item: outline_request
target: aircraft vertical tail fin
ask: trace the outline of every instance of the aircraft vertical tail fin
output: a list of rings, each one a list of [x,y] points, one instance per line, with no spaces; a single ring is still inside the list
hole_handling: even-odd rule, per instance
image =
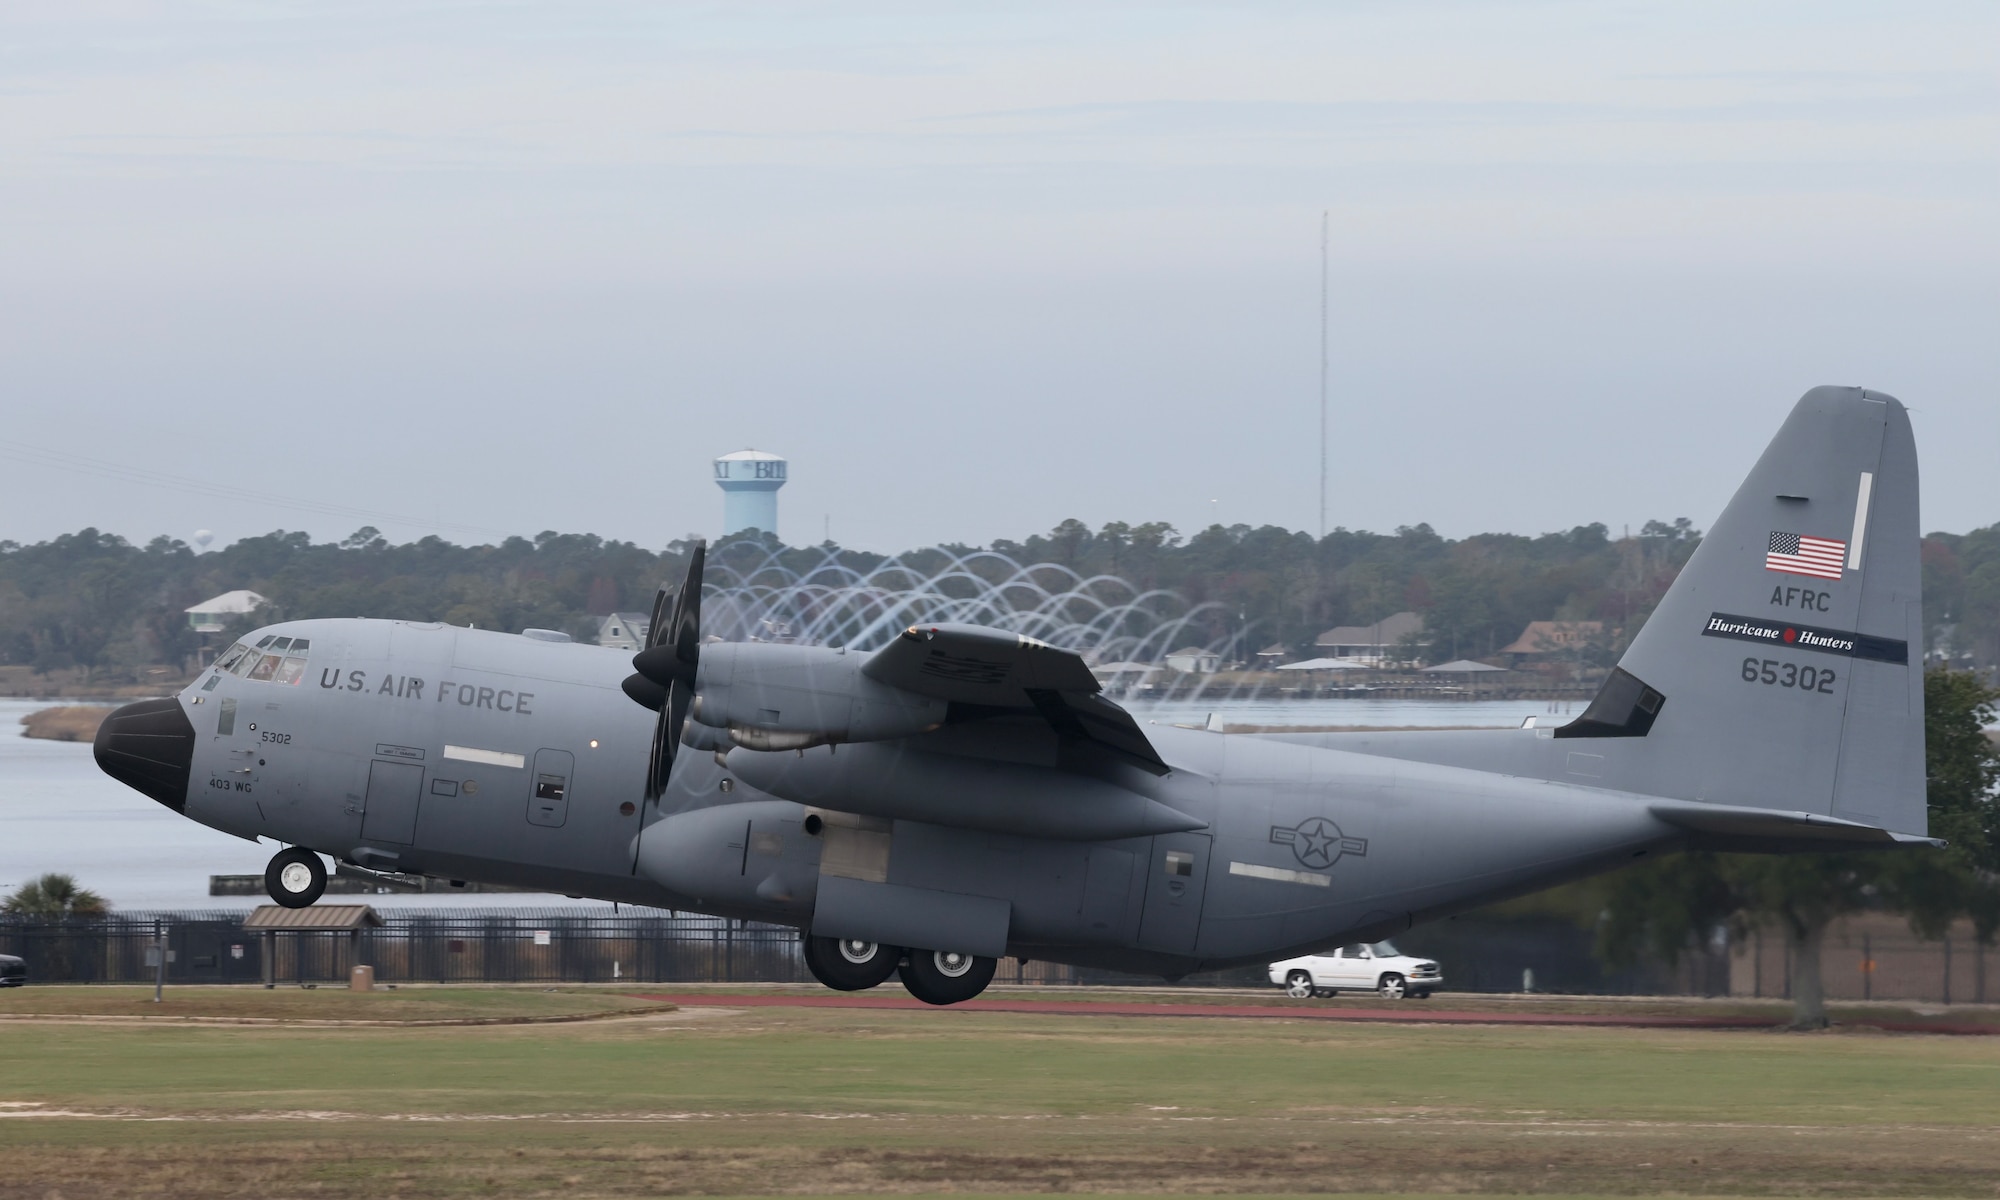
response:
[[[1917,460],[1907,411],[1890,396],[1854,388],[1821,387],[1804,395],[1583,716],[1555,734],[1566,738],[1622,738],[1620,773],[1634,790],[1686,800],[1823,814],[1908,835],[1926,832]]]

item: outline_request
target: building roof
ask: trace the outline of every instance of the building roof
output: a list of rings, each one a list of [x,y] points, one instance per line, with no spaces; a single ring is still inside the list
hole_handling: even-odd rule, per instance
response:
[[[1341,626],[1322,632],[1314,642],[1321,646],[1337,646],[1346,645],[1391,647],[1399,644],[1409,635],[1422,633],[1424,626],[1422,617],[1414,612],[1404,611],[1389,616],[1371,625],[1361,626]]]
[[[1510,654],[1533,654],[1557,652],[1586,640],[1603,632],[1603,623],[1598,621],[1561,621],[1548,620],[1530,622],[1518,639],[1498,652]]]
[[[1503,672],[1507,669],[1476,661],[1461,659],[1423,669],[1425,673],[1467,673]]]
[[[1281,665],[1275,669],[1283,671],[1359,670],[1367,670],[1372,669],[1371,665],[1344,658],[1317,658],[1295,663]]]
[[[381,927],[385,923],[370,905],[316,905],[295,909],[267,903],[254,909],[242,925],[245,930],[328,931],[351,931],[366,927]]]
[[[231,615],[248,613],[268,603],[268,599],[253,591],[241,589],[222,594],[183,610],[190,614],[224,614]]]
[[[1274,643],[1256,652],[1256,657],[1283,657],[1290,652],[1290,648],[1285,643]]]
[[[782,456],[767,452],[746,448],[746,449],[721,456],[715,461],[722,462],[751,461],[785,461]]]

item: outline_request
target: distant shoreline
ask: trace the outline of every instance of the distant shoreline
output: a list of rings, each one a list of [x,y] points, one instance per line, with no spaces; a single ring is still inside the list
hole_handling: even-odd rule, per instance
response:
[[[166,668],[150,668],[139,674],[144,681],[95,683],[89,681],[81,670],[69,668],[38,674],[28,665],[0,666],[0,699],[40,700],[56,704],[78,701],[118,701],[156,697],[180,691],[199,676],[183,676],[179,671]]]

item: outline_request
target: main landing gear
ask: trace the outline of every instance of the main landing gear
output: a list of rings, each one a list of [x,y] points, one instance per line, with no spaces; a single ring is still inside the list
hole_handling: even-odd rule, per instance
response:
[[[286,908],[302,908],[310,906],[323,895],[327,882],[327,874],[321,858],[314,852],[295,846],[280,851],[270,860],[265,873],[265,887],[273,901]]]
[[[900,948],[850,939],[835,939],[808,935],[803,940],[803,956],[808,968],[817,980],[829,988],[842,991],[860,991],[875,987],[895,973],[903,953]]]
[[[808,935],[803,938],[803,956],[809,970],[820,983],[839,991],[862,991],[876,986],[898,973],[906,989],[919,1000],[934,1005],[950,1005],[978,996],[992,980],[997,964],[996,959],[959,952],[908,949],[850,939],[835,939]]]
[[[971,999],[980,994],[992,980],[997,964],[996,959],[959,952],[911,950],[898,971],[908,992],[923,1002],[935,1005],[948,1005]]]

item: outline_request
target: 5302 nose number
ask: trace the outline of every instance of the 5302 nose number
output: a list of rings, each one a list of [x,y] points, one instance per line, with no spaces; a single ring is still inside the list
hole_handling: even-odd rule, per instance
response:
[[[1742,661],[1741,678],[1745,683],[1757,683],[1831,695],[1837,674],[1831,669],[1765,659],[1747,658]]]
[[[263,731],[260,735],[260,741],[265,744],[288,745],[292,739],[292,734],[267,731]]]

